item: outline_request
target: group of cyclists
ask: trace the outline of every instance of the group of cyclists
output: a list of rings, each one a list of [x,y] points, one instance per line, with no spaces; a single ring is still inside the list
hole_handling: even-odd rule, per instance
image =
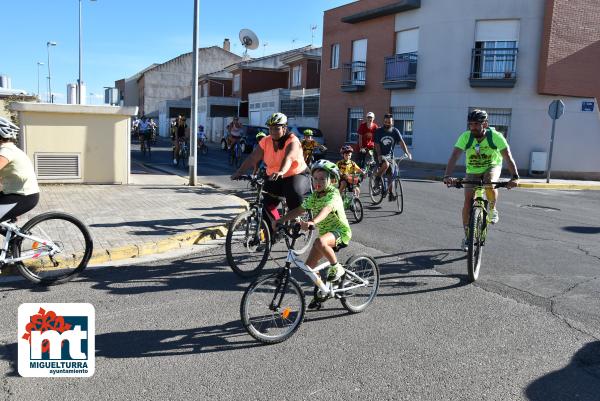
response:
[[[230,178],[235,180],[250,168],[256,170],[259,163],[264,163],[268,180],[265,185],[265,207],[268,212],[274,233],[278,224],[293,220],[310,210],[313,219],[299,222],[303,230],[318,228],[318,234],[306,261],[307,266],[314,268],[323,257],[330,262],[326,280],[334,282],[344,275],[344,268],[337,262],[336,251],[348,245],[352,237],[352,232],[345,213],[341,194],[350,183],[358,191],[356,177],[365,172],[352,158],[354,147],[345,144],[340,150],[343,159],[336,163],[323,159],[311,163],[313,150],[317,147],[310,131],[306,130],[302,141],[289,131],[286,116],[282,113],[273,113],[266,122],[270,134],[261,133],[254,150]],[[503,135],[489,126],[487,113],[483,110],[474,110],[467,115],[469,129],[460,135],[449,160],[443,181],[448,187],[457,181],[451,175],[461,154],[466,152],[467,178],[484,177],[485,182],[497,180],[500,176],[502,161],[506,161],[512,176],[507,188],[518,186],[519,174],[508,145]],[[368,112],[366,121],[358,129],[360,161],[364,168],[368,156],[375,156],[379,166],[375,173],[376,180],[382,180],[387,177],[388,200],[395,201],[392,191],[390,167],[396,145],[400,146],[408,158],[412,156],[398,129],[394,127],[392,114],[385,114],[381,128],[374,121],[375,115]],[[490,186],[486,187],[493,223],[498,222],[497,201],[497,191]],[[473,188],[466,186],[465,191],[465,201],[462,215],[466,233],[470,204],[473,197]],[[285,197],[290,212],[281,217],[277,211],[278,197]],[[309,305],[310,309],[319,308],[322,301],[315,295]],[[465,239],[460,247],[465,250]]]

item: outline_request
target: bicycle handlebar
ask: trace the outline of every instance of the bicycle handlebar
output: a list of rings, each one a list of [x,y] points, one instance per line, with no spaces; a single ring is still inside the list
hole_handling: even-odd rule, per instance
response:
[[[285,224],[280,224],[278,223],[276,228],[277,230],[282,232],[287,236],[292,239],[296,239],[300,237],[300,233],[301,227],[300,223],[296,222],[291,226],[291,232],[290,230],[290,226]],[[315,229],[315,226],[310,226],[309,229],[311,231]]]
[[[481,187],[488,185],[493,185],[494,188],[506,187],[510,181],[487,182],[482,179],[478,180],[466,180],[462,178],[458,178],[454,184],[448,185],[457,188],[463,188],[465,184],[470,185]]]

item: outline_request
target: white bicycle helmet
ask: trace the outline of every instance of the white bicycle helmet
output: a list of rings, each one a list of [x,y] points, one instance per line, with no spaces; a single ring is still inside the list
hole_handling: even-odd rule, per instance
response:
[[[0,136],[4,139],[16,139],[19,131],[19,128],[14,124],[7,119],[3,117],[0,117]]]
[[[327,172],[330,176],[332,178],[339,180],[340,176],[339,170],[336,164],[325,159],[321,159],[311,164],[311,174],[316,170],[323,170]]]
[[[287,125],[288,120],[286,115],[282,113],[278,112],[273,114],[267,119],[266,124],[267,126],[286,125]]]

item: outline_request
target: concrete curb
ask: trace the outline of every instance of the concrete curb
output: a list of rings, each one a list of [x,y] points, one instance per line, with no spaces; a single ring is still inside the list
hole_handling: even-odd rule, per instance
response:
[[[549,183],[527,182],[522,182],[518,184],[518,188],[527,189],[535,189],[558,190],[600,190],[600,183],[596,185],[590,184],[581,184],[559,183]],[[420,178],[410,177],[404,177],[407,179],[431,180],[432,181],[443,181],[443,176],[425,176]]]
[[[188,231],[174,236],[157,241],[148,242],[109,249],[104,249],[94,252],[89,262],[89,266],[128,259],[133,259],[138,257],[163,253],[176,249],[186,248],[212,240],[223,237],[227,234],[227,225],[219,225],[199,230]]]

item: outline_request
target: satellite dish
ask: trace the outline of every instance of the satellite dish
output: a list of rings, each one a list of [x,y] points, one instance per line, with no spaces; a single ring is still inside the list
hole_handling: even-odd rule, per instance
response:
[[[247,50],[254,50],[258,48],[259,44],[259,40],[256,34],[252,31],[248,29],[242,29],[239,33],[239,38],[242,44],[246,49],[245,55],[247,54]]]

